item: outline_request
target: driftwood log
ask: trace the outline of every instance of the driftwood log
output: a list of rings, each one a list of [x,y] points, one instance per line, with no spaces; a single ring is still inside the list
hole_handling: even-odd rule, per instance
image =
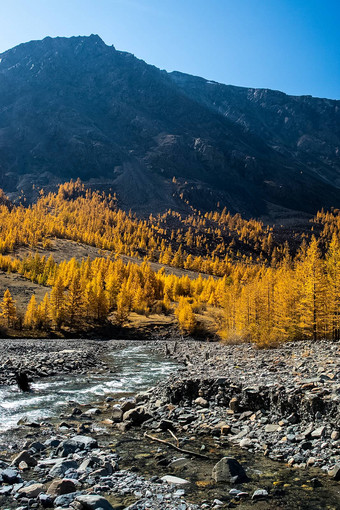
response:
[[[209,460],[209,457],[200,453],[184,449],[177,446],[172,443],[150,435],[146,433],[144,433],[144,437],[145,437],[153,441],[155,441],[161,443],[185,454],[186,454],[200,458],[207,460]]]

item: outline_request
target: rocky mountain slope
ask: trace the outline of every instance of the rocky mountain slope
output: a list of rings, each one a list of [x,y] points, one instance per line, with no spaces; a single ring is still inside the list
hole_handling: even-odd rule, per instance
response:
[[[121,206],[142,212],[161,211],[169,207],[183,209],[188,207],[187,202],[198,208],[207,210],[225,206],[233,212],[238,211],[245,215],[282,215],[291,210],[313,213],[322,207],[340,206],[340,165],[339,158],[340,136],[340,101],[307,97],[292,97],[276,91],[243,88],[223,85],[180,73],[167,73],[147,64],[130,54],[106,45],[97,35],[88,37],[52,38],[22,44],[0,55],[0,185],[13,198],[19,198],[22,189],[29,199],[35,197],[31,186],[49,188],[61,181],[79,177],[93,186],[116,190]]]

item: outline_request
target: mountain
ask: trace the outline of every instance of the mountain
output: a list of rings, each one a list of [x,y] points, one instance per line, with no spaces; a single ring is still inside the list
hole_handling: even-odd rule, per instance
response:
[[[59,182],[78,177],[96,188],[116,190],[121,207],[146,213],[169,209],[189,209],[188,203],[203,210],[216,209],[217,205],[247,215],[283,215],[292,210],[313,213],[322,207],[340,206],[340,101],[308,97],[292,97],[277,91],[245,88],[224,85],[178,72],[168,73],[150,65],[130,54],[106,45],[96,34],[88,37],[50,38],[26,43],[0,54],[0,186],[13,198],[19,197],[22,189],[29,199],[34,197],[32,186],[50,188]]]

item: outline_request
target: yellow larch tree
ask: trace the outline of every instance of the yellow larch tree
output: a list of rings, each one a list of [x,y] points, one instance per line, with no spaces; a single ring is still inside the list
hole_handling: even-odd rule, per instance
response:
[[[64,320],[65,316],[65,289],[62,276],[58,275],[56,279],[54,286],[52,288],[50,296],[51,315],[53,322],[57,328],[60,328]]]
[[[33,294],[28,304],[25,315],[24,320],[24,326],[28,328],[34,329],[37,328],[39,315],[38,312],[38,307],[35,294]]]
[[[182,297],[179,302],[175,312],[178,322],[180,329],[183,333],[192,334],[195,330],[197,323],[193,310],[192,306],[186,298]]]
[[[13,325],[17,317],[17,314],[15,302],[12,297],[10,292],[8,288],[4,293],[3,299],[0,303],[0,315],[3,320],[4,320],[8,327],[11,325]]]
[[[38,306],[38,323],[41,329],[49,329],[51,324],[51,312],[50,301],[48,293],[46,293],[42,301]]]

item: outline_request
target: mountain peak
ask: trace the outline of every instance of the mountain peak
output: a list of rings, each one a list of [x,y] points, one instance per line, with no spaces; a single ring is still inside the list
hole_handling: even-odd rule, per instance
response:
[[[21,55],[24,56],[31,54],[43,53],[51,51],[65,51],[70,50],[76,51],[82,46],[102,49],[108,47],[100,37],[99,35],[95,34],[88,35],[90,36],[83,35],[68,37],[59,36],[53,37],[48,36],[41,40],[33,40],[19,45],[0,54],[5,57],[6,56],[15,55],[20,58]],[[115,49],[112,44],[111,48]]]
[[[162,72],[129,54],[107,46],[97,34],[85,36],[47,38],[22,44],[0,55],[0,100],[1,122],[0,145],[0,185],[9,193],[32,193],[32,185],[49,186],[56,181],[79,177],[85,181],[95,180],[116,191],[126,209],[141,207],[149,211],[158,211],[168,207],[183,207],[183,201],[201,210],[213,210],[218,202],[232,211],[250,215],[268,214],[273,210],[299,210],[314,213],[322,207],[339,207],[340,170],[338,152],[340,137],[340,102],[302,97],[291,97],[279,92],[228,86],[185,74]]]

